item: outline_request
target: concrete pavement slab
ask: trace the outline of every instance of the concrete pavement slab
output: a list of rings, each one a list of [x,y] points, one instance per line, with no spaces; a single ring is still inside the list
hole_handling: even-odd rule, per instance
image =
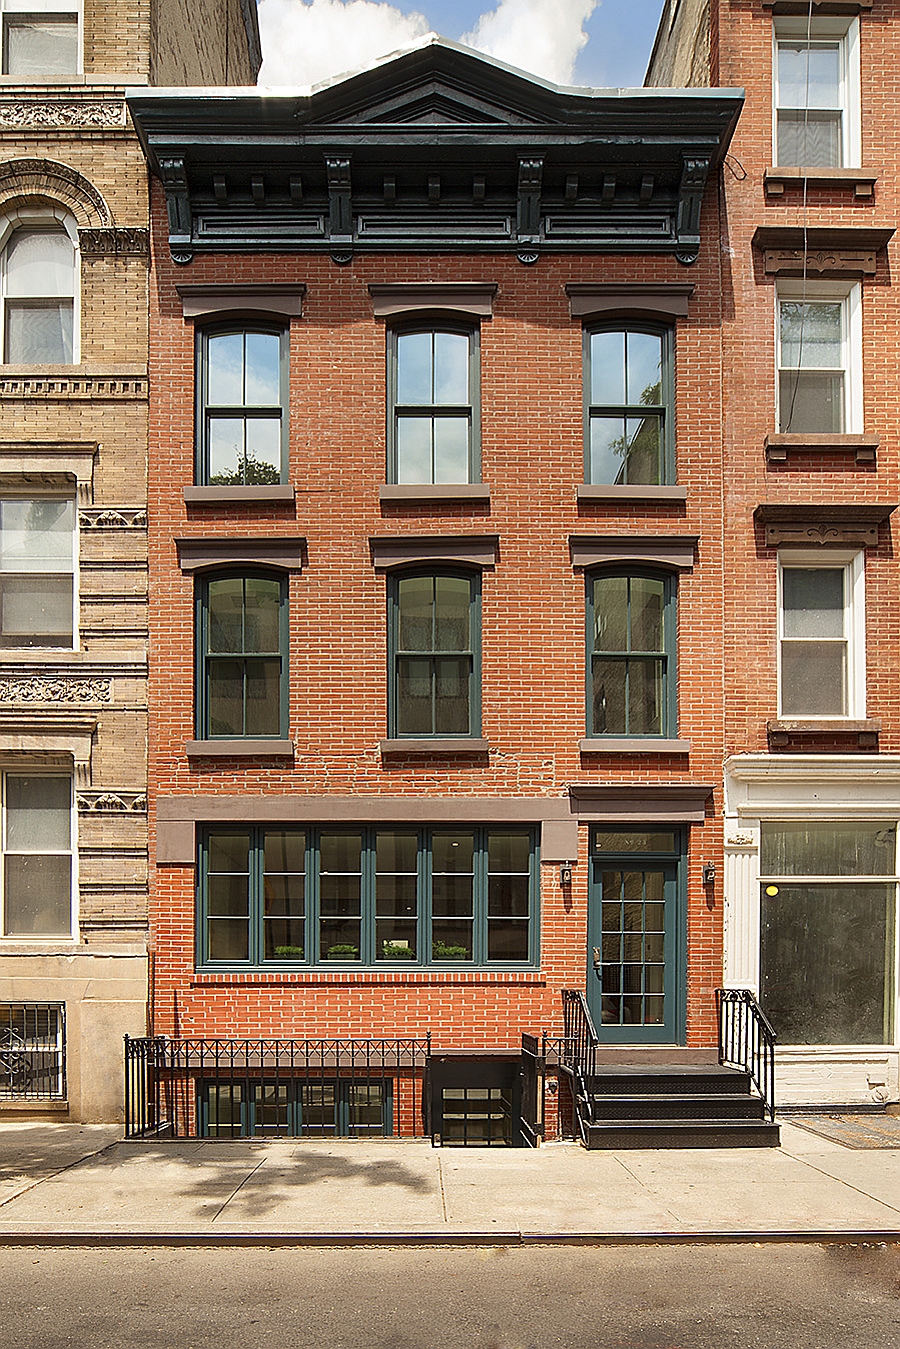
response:
[[[121,1127],[114,1125],[77,1125],[23,1122],[0,1122],[0,1204],[21,1193],[40,1181],[101,1151],[121,1138]]]

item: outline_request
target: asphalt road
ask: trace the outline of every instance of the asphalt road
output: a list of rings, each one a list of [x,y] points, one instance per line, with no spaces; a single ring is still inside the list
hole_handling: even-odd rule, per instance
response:
[[[900,1340],[900,1246],[834,1246],[763,1245],[575,1248],[376,1249],[314,1250],[45,1249],[30,1247],[0,1249],[0,1346],[4,1349],[125,1349],[372,1349],[815,1349],[895,1349]]]

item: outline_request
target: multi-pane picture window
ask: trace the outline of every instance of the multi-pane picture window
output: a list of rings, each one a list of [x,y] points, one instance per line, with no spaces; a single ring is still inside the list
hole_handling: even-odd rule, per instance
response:
[[[674,690],[675,597],[674,578],[636,571],[627,573],[598,573],[588,578],[588,734],[596,736],[670,736],[675,724]]]
[[[2,936],[24,938],[69,937],[72,931],[73,872],[72,782],[70,777],[8,772],[0,777],[2,788],[2,914]]]
[[[587,480],[596,484],[664,484],[673,480],[672,425],[671,333],[667,330],[630,327],[588,331],[585,335],[585,361],[587,441]]]
[[[284,477],[287,378],[286,331],[261,327],[243,327],[230,330],[201,331],[198,336],[199,347],[200,435],[198,474],[200,482],[208,485],[243,486],[278,484]]]
[[[893,1044],[896,989],[895,948],[898,872],[895,823],[886,821],[793,821],[762,824],[760,861],[761,1003],[782,1044]]]
[[[389,1136],[393,1133],[393,1084],[391,1080],[266,1080],[220,1080],[204,1083],[200,1093],[200,1137],[334,1137]]]
[[[848,323],[847,300],[843,298],[802,300],[782,296],[779,301],[779,428],[782,433],[804,433],[821,434],[842,433],[848,429]]]
[[[0,499],[0,648],[73,647],[75,509],[72,499],[48,497],[9,497]]]
[[[419,330],[395,330],[389,333],[389,477],[399,484],[456,484],[478,481],[477,457],[479,424],[478,331],[431,327]]]
[[[287,627],[286,581],[266,574],[228,574],[203,580],[199,595],[199,732],[203,738],[230,737],[280,737],[286,718]]]
[[[392,579],[390,593],[390,733],[397,737],[427,737],[478,736],[480,729],[480,635],[479,631],[480,591],[478,574],[441,572],[404,574]]]
[[[74,358],[74,305],[76,274],[75,246],[68,232],[53,219],[45,225],[17,228],[9,235],[0,255],[0,287],[3,310],[3,361],[8,364],[71,364]]]
[[[781,564],[780,645],[780,713],[785,716],[839,717],[864,714],[864,683],[861,670],[862,578],[861,559],[849,564],[817,565]]]
[[[2,16],[2,73],[29,81],[32,77],[65,76],[77,73],[79,62],[78,9],[56,0],[0,0]]]
[[[837,17],[817,17],[811,20],[778,18],[776,26],[774,85],[776,161],[782,167],[834,168],[859,162],[858,141],[859,67],[855,22]]]
[[[200,872],[200,964],[357,964],[370,965],[531,963],[535,960],[537,875],[534,837],[530,830],[510,828],[418,828],[398,826],[344,829],[221,828],[208,830],[203,841]]]

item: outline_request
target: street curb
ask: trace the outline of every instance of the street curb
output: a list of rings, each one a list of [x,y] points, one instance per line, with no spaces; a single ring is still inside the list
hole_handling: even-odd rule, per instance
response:
[[[578,1232],[547,1233],[514,1231],[454,1232],[220,1232],[214,1233],[150,1231],[0,1231],[0,1247],[80,1247],[229,1248],[304,1247],[317,1248],[358,1247],[450,1247],[485,1246],[498,1247],[744,1244],[842,1244],[883,1245],[900,1243],[900,1229],[793,1229],[758,1231],[724,1229],[704,1231]]]

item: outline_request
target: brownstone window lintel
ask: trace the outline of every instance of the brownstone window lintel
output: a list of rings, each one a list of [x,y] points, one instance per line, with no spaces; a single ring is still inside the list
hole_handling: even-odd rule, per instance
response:
[[[565,285],[571,319],[602,319],[619,315],[636,318],[673,319],[688,316],[688,303],[694,291],[693,283],[639,283],[628,285],[617,283],[582,283],[572,282]]]
[[[897,505],[885,504],[840,504],[818,505],[764,503],[757,507],[754,516],[765,528],[765,545],[770,548],[791,547],[819,547],[856,548],[877,547],[879,540],[879,525],[888,520]]]
[[[816,279],[824,277],[855,278],[874,275],[877,269],[878,254],[885,250],[895,232],[893,228],[829,227],[813,227],[804,232],[800,226],[759,226],[753,235],[753,246],[763,253],[765,274],[786,277],[810,276]]]
[[[857,463],[868,463],[875,462],[880,443],[877,439],[857,434],[769,433],[764,442],[766,459],[770,462],[786,462],[791,453],[802,453],[824,455],[845,453],[854,455]]]
[[[233,313],[249,314],[285,319],[302,317],[302,302],[306,292],[306,284],[234,284],[223,283],[214,285],[191,284],[178,285],[176,289],[182,301],[183,315],[186,320],[214,319]]]
[[[569,536],[570,555],[573,567],[582,569],[619,564],[640,564],[663,567],[675,570],[687,570],[693,567],[698,540],[697,536],[650,536],[642,537],[638,534],[611,536]]]
[[[494,566],[498,557],[499,538],[495,535],[474,535],[444,536],[437,535],[421,537],[374,537],[369,540],[373,565],[378,570],[390,570],[408,566],[423,565],[459,564],[481,569]]]
[[[304,563],[306,540],[300,537],[280,538],[175,538],[180,569],[187,574],[233,566],[261,566],[283,571],[300,571]]]
[[[464,282],[456,283],[427,282],[415,284],[391,283],[369,285],[375,318],[389,318],[427,312],[444,312],[461,315],[473,319],[491,319],[493,302],[499,288],[496,282]]]

